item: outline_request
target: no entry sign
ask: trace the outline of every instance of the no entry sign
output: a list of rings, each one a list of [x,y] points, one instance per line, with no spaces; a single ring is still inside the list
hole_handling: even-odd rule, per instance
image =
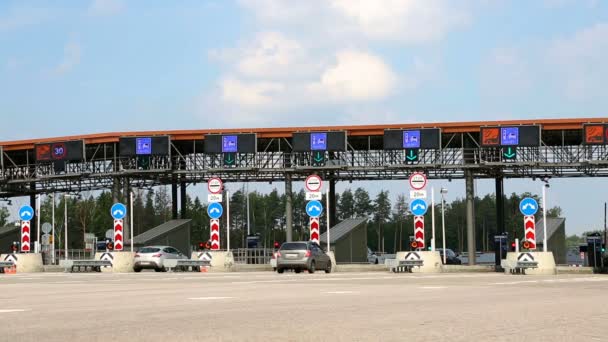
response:
[[[213,194],[217,194],[221,192],[222,190],[222,183],[221,179],[217,178],[210,178],[208,182],[208,188],[209,192]]]
[[[420,190],[424,189],[427,183],[427,179],[425,175],[422,173],[415,173],[410,176],[409,181],[410,186],[415,190]]]
[[[305,185],[306,189],[311,192],[317,192],[321,189],[322,185],[322,180],[319,176],[315,175],[311,175],[306,178]]]

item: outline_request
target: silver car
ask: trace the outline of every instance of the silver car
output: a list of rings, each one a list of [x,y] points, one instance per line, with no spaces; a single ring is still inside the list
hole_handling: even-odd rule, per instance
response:
[[[143,269],[153,269],[157,272],[165,272],[164,261],[168,259],[188,259],[188,257],[175,248],[170,246],[147,246],[139,249],[135,255],[134,260],[134,271],[139,272]]]
[[[281,247],[277,253],[277,262],[276,269],[278,273],[282,273],[287,269],[293,269],[296,273],[300,273],[301,271],[306,269],[309,273],[313,273],[317,270],[323,270],[327,273],[330,273],[332,269],[332,263],[330,258],[317,243],[309,242],[285,242]]]

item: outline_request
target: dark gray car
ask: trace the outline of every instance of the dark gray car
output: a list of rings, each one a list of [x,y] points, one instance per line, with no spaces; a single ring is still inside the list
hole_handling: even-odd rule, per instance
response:
[[[308,270],[309,273],[313,273],[317,270],[323,270],[327,273],[330,273],[332,269],[332,263],[330,258],[317,243],[310,242],[288,242],[283,243],[277,254],[277,272],[282,273],[287,269],[293,269],[296,273],[300,273],[303,270]]]

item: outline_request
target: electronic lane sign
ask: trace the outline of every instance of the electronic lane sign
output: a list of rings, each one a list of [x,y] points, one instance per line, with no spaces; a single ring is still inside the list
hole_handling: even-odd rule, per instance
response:
[[[540,146],[540,125],[529,125],[527,126],[509,126],[487,127],[481,127],[480,136],[481,147],[502,147],[506,146],[521,147],[536,147]]]
[[[154,136],[150,137],[119,137],[119,155],[123,157],[134,157],[157,156],[165,156],[169,155],[170,149],[170,138],[167,136]]]
[[[75,141],[71,141],[48,143],[36,144],[35,149],[36,161],[39,162],[62,161],[84,161],[84,142],[80,139]]]
[[[608,125],[600,124],[587,124],[583,126],[583,134],[584,132],[583,140],[584,145],[602,145],[608,143]]]
[[[247,133],[245,134],[215,134],[205,135],[204,140],[204,152],[210,154],[235,153],[257,153],[257,135],[254,133]]]
[[[307,152],[320,151],[337,152],[346,151],[347,140],[345,131],[333,131],[329,132],[295,132],[292,136],[292,152]]]
[[[384,150],[424,149],[441,149],[441,130],[437,128],[429,128],[427,129],[405,129],[407,130],[396,129],[384,130],[383,145]]]

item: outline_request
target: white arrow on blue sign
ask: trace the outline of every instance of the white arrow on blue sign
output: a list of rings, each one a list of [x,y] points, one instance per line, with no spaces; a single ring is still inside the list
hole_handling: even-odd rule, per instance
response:
[[[218,219],[222,216],[223,212],[223,208],[221,204],[222,203],[215,202],[214,203],[210,203],[207,209],[208,216],[212,219]]]
[[[123,219],[126,215],[127,213],[127,209],[125,205],[121,203],[115,203],[111,208],[111,215],[115,220],[119,220]]]
[[[538,210],[539,206],[536,200],[532,198],[528,197],[523,199],[520,203],[519,208],[521,213],[525,216],[531,216],[536,214]]]
[[[19,212],[19,216],[22,221],[29,221],[33,218],[34,214],[34,211],[32,207],[28,205],[23,205],[25,206],[20,207]]]
[[[414,216],[423,216],[426,212],[428,207],[427,206],[426,202],[422,199],[416,199],[410,203],[410,210]]]
[[[323,205],[319,201],[315,200],[307,203],[306,208],[306,212],[309,216],[314,218],[319,217],[322,213],[323,209]]]

